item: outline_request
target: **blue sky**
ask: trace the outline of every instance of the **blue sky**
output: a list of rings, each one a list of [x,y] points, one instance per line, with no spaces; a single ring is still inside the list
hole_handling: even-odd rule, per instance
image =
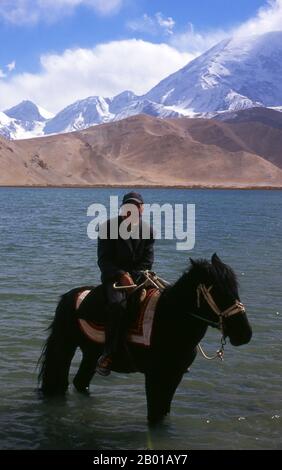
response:
[[[139,18],[144,14],[151,16],[160,11],[164,17],[171,17],[175,22],[178,31],[184,31],[188,24],[192,23],[196,29],[203,30],[218,28],[227,28],[242,22],[254,15],[258,8],[265,4],[265,0],[192,0],[188,1],[174,0],[138,0],[126,2],[116,14],[102,15],[96,11],[84,5],[79,6],[71,15],[61,15],[57,20],[47,21],[43,18],[36,23],[21,23],[13,24],[0,17],[0,40],[2,45],[7,44],[1,51],[1,64],[9,63],[16,60],[18,71],[38,71],[39,63],[38,59],[42,53],[51,51],[62,52],[67,48],[79,47],[92,47],[101,42],[134,37],[160,42],[164,40],[163,35],[152,35],[145,31],[131,31],[127,24]]]
[[[282,29],[282,0],[139,0],[0,0],[0,41],[1,45],[0,64],[0,111],[22,99],[32,99],[55,112],[72,100],[83,98],[85,94],[114,94],[122,90],[122,83],[138,93],[146,92],[142,85],[149,87],[168,74],[176,70],[220,40],[237,31],[247,34],[263,32],[273,29]],[[72,77],[76,83],[71,83],[71,91],[62,99],[65,86]],[[90,86],[92,76],[99,76],[99,81]],[[148,76],[142,77],[143,68],[148,68]],[[52,76],[56,73],[56,82],[51,88]],[[45,95],[40,89],[40,82],[43,89],[47,88]],[[55,86],[60,87],[57,99]],[[136,68],[136,75],[133,70],[133,64]],[[121,74],[120,83],[117,77]],[[113,70],[110,63],[114,63]]]

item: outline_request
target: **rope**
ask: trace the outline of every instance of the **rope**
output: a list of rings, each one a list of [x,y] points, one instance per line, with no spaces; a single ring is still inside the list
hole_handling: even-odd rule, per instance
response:
[[[202,355],[206,360],[210,360],[219,359],[223,360],[224,350],[222,349],[218,350],[215,355],[211,356],[208,356],[204,351],[200,343],[197,346],[197,348]]]

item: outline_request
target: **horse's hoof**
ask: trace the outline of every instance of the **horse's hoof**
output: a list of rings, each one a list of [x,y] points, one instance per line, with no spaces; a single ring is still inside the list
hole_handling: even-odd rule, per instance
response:
[[[75,387],[75,389],[77,392],[86,396],[90,396],[90,391],[88,387],[82,388],[84,387]]]
[[[148,419],[148,424],[150,428],[155,428],[161,425],[162,425],[163,422],[166,415],[161,415],[163,416],[158,416],[150,417],[146,418]]]
[[[82,394],[88,396],[90,395],[90,391],[89,387],[84,387],[78,384],[74,381],[73,384],[75,388],[75,389],[77,392]]]
[[[39,398],[46,398],[50,399],[55,398],[65,398],[67,390],[56,390],[41,388],[37,390],[37,391]]]

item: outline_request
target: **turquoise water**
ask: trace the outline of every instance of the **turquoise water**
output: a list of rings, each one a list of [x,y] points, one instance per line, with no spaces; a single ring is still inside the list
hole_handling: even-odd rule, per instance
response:
[[[281,366],[282,308],[281,293],[282,275],[281,252],[282,214],[282,192],[274,191],[166,190],[154,189],[141,190],[147,202],[192,203],[196,205],[196,247],[189,253],[175,250],[175,240],[157,241],[155,268],[161,276],[171,281],[175,280],[187,266],[188,257],[210,257],[215,250],[239,274],[241,300],[246,304],[254,335],[250,344],[237,348],[227,344],[225,362],[209,362],[197,356],[190,373],[185,376],[175,396],[171,415],[159,429],[148,432],[146,420],[146,407],[143,376],[139,374],[128,375],[114,374],[107,378],[98,377],[93,380],[91,398],[78,395],[71,386],[67,398],[43,402],[36,394],[36,362],[59,296],[74,286],[100,282],[96,262],[96,242],[87,238],[87,208],[92,202],[108,202],[109,194],[121,195],[125,190],[87,189],[24,189],[0,188],[0,222],[1,228],[0,251],[0,449],[7,449],[228,449],[282,449],[282,387]],[[218,347],[219,334],[210,329],[203,344],[210,353]],[[71,377],[75,374],[80,358],[78,351],[72,366]]]

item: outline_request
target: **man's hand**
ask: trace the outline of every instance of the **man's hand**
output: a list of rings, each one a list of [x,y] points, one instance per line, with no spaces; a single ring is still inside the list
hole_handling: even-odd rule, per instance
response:
[[[128,272],[124,272],[126,273],[121,274],[118,281],[118,285],[121,286],[130,286],[135,284],[131,276]]]

